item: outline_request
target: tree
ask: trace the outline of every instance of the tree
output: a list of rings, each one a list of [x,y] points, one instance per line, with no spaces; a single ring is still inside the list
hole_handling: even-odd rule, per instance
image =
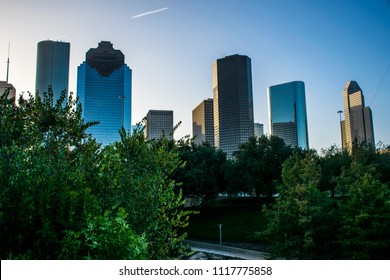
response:
[[[320,163],[322,172],[322,175],[320,183],[320,190],[325,191],[329,191],[331,196],[334,197],[335,193],[336,184],[333,178],[340,176],[343,167],[348,166],[351,162],[351,158],[348,152],[337,147],[337,146],[333,145],[328,149],[322,151],[323,155],[320,159]]]
[[[110,211],[106,211],[103,215],[89,216],[87,220],[87,226],[83,228],[78,232],[68,230],[65,237],[62,241],[60,259],[77,259],[81,256],[88,259],[113,260],[121,260],[125,259],[134,260],[147,259],[148,245],[145,235],[137,235],[131,228],[126,219],[128,214],[121,207],[114,218]]]
[[[204,143],[200,145],[191,142],[189,143],[181,143],[178,150],[180,159],[185,163],[184,167],[177,174],[178,181],[183,182],[183,189],[184,195],[192,195],[204,197],[206,201],[212,201],[216,197],[218,193],[223,192],[226,184],[224,170],[227,161],[226,158],[226,154],[207,143]]]
[[[380,181],[390,187],[390,145],[386,145],[382,143],[379,143],[376,149],[376,152],[378,156],[378,163],[377,168],[378,172],[380,175]]]
[[[19,106],[10,103],[4,97],[0,98],[1,117],[0,144],[0,182],[1,186],[0,203],[1,242],[0,249],[2,258],[14,257],[19,258],[56,259],[61,249],[60,244],[65,235],[65,230],[78,230],[84,223],[89,213],[95,212],[99,207],[91,193],[95,170],[94,160],[97,154],[99,145],[87,135],[86,130],[93,123],[84,123],[81,116],[81,108],[71,94],[65,106],[61,105],[65,97],[64,91],[57,103],[53,105],[53,94],[50,87],[48,93],[43,100],[35,100],[30,96],[29,100],[19,100]]]
[[[328,258],[332,253],[334,248],[329,240],[333,239],[333,222],[329,214],[331,207],[327,202],[326,198],[318,188],[321,176],[321,169],[319,163],[319,159],[315,151],[310,150],[303,156],[296,152],[288,159],[284,162],[282,174],[283,183],[279,185],[277,189],[280,195],[276,200],[276,203],[269,208],[264,207],[264,211],[268,220],[268,226],[266,230],[259,234],[268,239],[271,245],[271,254],[274,258],[299,259],[318,259]]]
[[[275,204],[264,210],[268,219],[268,228],[261,236],[268,238],[271,245],[273,257],[277,257],[305,259],[388,259],[390,250],[390,199],[387,185],[380,182],[380,177],[375,164],[368,165],[353,161],[348,165],[342,167],[340,175],[331,179],[336,185],[335,192],[340,195],[336,197],[330,197],[318,189],[321,177],[320,158],[312,151],[308,151],[304,158],[295,153],[283,165],[283,170],[282,174],[283,182],[278,188],[280,195],[276,200]]]
[[[178,185],[173,177],[177,169],[182,167],[182,162],[178,156],[177,147],[171,145],[167,139],[154,140],[146,141],[142,131],[139,127],[131,136],[123,130],[120,133],[121,141],[105,147],[102,152],[102,156],[99,165],[99,176],[104,184],[97,190],[96,194],[104,210],[109,210],[112,205],[124,209],[128,215],[126,221],[139,236],[145,236],[148,243],[148,258],[155,259],[164,259],[176,257],[184,248],[182,242],[187,235],[180,230],[188,225],[189,211],[182,210],[183,201],[181,191],[177,191]]]
[[[139,258],[164,259],[177,257],[183,248],[182,241],[186,235],[178,230],[187,225],[189,212],[182,209],[183,200],[177,183],[171,177],[182,164],[175,145],[164,139],[160,141],[146,141],[140,130],[131,135],[121,130],[121,141],[102,148],[87,132],[87,128],[96,123],[84,123],[81,112],[81,106],[70,96],[64,107],[62,106],[65,96],[64,91],[60,99],[53,105],[53,92],[49,89],[48,94],[42,99],[20,100],[18,108],[5,98],[0,96],[0,213],[1,235],[0,252],[1,258],[52,259],[62,258],[81,259],[126,259]]]
[[[390,198],[388,190],[388,186],[380,182],[378,173],[376,169],[375,165],[365,165],[356,162],[352,162],[349,168],[343,168],[342,174],[336,179],[337,185],[337,191],[345,195],[339,204],[341,214],[342,224],[341,231],[339,235],[340,245],[340,258],[353,259],[388,259],[390,256]]]
[[[292,149],[286,145],[282,139],[276,136],[271,135],[270,137],[263,136],[259,138],[253,137],[249,138],[248,142],[241,145],[238,151],[234,154],[236,158],[235,167],[240,170],[235,173],[240,173],[241,177],[242,191],[254,193],[258,196],[263,195],[270,197],[275,193],[277,183],[281,180],[282,163],[292,154]]]

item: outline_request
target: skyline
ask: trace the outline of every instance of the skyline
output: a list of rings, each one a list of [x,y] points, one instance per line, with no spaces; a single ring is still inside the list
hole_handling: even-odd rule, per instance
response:
[[[269,134],[266,89],[271,86],[296,80],[305,81],[309,142],[311,147],[318,150],[336,144],[341,146],[341,140],[338,110],[343,109],[342,91],[346,83],[351,80],[357,81],[365,94],[366,104],[372,108],[375,139],[390,145],[390,131],[387,124],[390,119],[390,114],[387,108],[390,103],[390,35],[390,0],[377,0],[364,3],[353,1],[330,1],[320,4],[307,1],[215,1],[206,4],[193,1],[111,1],[108,5],[102,1],[39,1],[16,0],[3,2],[0,23],[4,28],[0,45],[0,80],[5,80],[8,43],[11,43],[9,82],[13,84],[18,93],[30,91],[34,95],[35,86],[37,43],[47,39],[70,42],[69,91],[76,93],[77,66],[85,60],[85,53],[102,41],[110,41],[125,54],[127,64],[133,71],[132,123],[140,121],[149,110],[174,110],[174,123],[183,122],[174,135],[176,139],[188,134],[192,135],[192,110],[204,99],[212,98],[212,64],[217,59],[234,54],[247,55],[252,61],[254,121],[264,124],[264,132]]]

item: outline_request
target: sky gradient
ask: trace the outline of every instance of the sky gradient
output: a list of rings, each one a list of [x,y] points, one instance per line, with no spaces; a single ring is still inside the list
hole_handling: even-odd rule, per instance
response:
[[[11,43],[9,81],[14,85],[18,93],[35,90],[36,55],[38,42],[47,39],[71,42],[69,91],[76,92],[77,68],[85,59],[86,52],[103,40],[112,41],[114,48],[124,52],[126,64],[133,70],[132,105],[132,117],[133,123],[141,120],[150,109],[174,110],[174,122],[183,121],[175,135],[176,139],[192,133],[192,111],[203,99],[212,98],[211,66],[216,59],[233,54],[248,55],[252,61],[252,70],[255,122],[263,123],[265,132],[269,133],[266,89],[270,86],[296,80],[305,81],[308,122],[309,146],[316,149],[327,148],[334,144],[341,145],[341,141],[338,110],[343,110],[342,91],[348,80],[356,80],[364,92],[366,106],[372,107],[375,139],[390,145],[390,69],[390,17],[390,0],[372,0],[368,1],[348,0],[309,1],[297,0],[215,0],[211,1],[131,0],[69,0],[65,1],[37,0],[3,0],[1,5],[0,80],[5,80],[8,43]]]

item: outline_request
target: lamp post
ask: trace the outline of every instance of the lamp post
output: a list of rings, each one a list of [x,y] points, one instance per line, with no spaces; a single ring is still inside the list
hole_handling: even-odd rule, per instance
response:
[[[340,124],[341,122],[341,115],[343,112],[344,111],[340,110],[336,112],[339,114],[340,120]]]
[[[222,244],[222,224],[218,224],[219,228],[219,236],[220,242],[219,242],[221,246]]]
[[[344,147],[343,141],[344,143],[343,130],[341,116],[341,115],[343,112],[344,111],[340,110],[336,112],[339,114],[340,125],[341,137],[341,143],[343,148],[344,148],[343,145]]]

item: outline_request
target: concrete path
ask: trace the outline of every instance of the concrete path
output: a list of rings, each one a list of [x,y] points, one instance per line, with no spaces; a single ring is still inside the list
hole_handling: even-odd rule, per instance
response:
[[[195,241],[185,241],[191,249],[196,251],[209,253],[232,257],[247,260],[263,260],[267,259],[267,253],[257,251],[244,249],[221,245]]]

